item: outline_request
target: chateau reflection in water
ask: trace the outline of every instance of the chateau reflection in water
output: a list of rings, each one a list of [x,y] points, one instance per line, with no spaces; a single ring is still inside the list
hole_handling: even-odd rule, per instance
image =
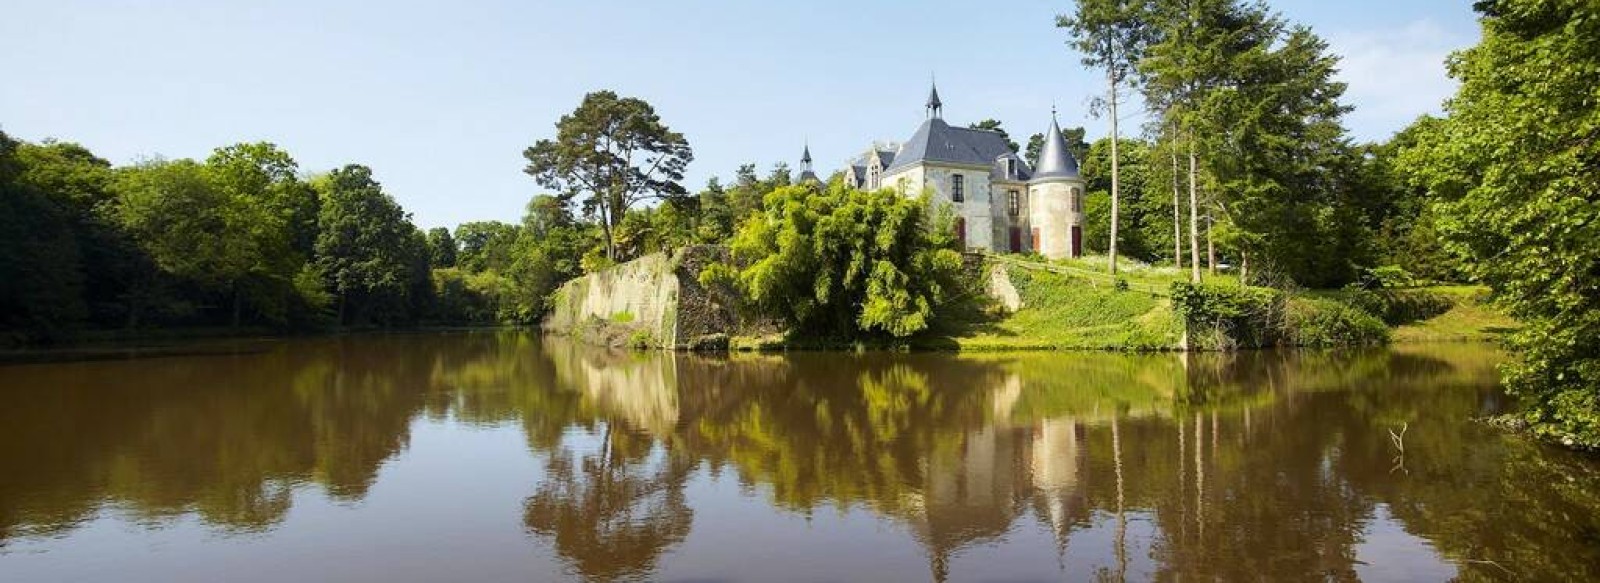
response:
[[[963,554],[1042,528],[1065,569],[1093,571],[1095,578],[1352,579],[1363,577],[1365,544],[1385,528],[1426,551],[1405,560],[1433,564],[1466,578],[1600,578],[1598,545],[1569,533],[1600,533],[1600,473],[1592,462],[1522,442],[1466,421],[1501,408],[1493,366],[1499,355],[1481,345],[1451,345],[1338,354],[1261,352],[1228,356],[1088,354],[943,355],[823,354],[705,356],[604,351],[518,332],[360,337],[277,343],[213,355],[61,364],[0,366],[0,384],[9,405],[0,411],[0,545],[60,535],[115,510],[146,526],[195,516],[222,532],[270,533],[288,519],[296,491],[311,487],[334,500],[360,503],[388,460],[404,457],[415,422],[483,426],[520,424],[541,471],[517,512],[534,546],[551,549],[575,576],[597,580],[653,577],[696,530],[734,527],[702,518],[689,486],[699,477],[734,478],[773,512],[805,516],[830,509],[867,511],[917,541],[933,579],[960,578]],[[1403,453],[1390,437],[1404,427]]]

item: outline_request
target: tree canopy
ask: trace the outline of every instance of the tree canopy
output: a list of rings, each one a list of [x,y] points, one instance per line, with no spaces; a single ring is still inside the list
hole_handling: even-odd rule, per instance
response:
[[[577,109],[557,121],[557,136],[553,139],[541,139],[523,152],[528,163],[525,169],[540,185],[554,189],[568,197],[581,196],[584,213],[597,217],[603,232],[608,257],[613,260],[621,259],[615,247],[614,231],[622,222],[628,210],[646,200],[685,195],[686,191],[680,183],[684,170],[694,157],[687,140],[664,124],[651,105],[639,98],[621,97],[610,91],[597,91],[587,95]]]

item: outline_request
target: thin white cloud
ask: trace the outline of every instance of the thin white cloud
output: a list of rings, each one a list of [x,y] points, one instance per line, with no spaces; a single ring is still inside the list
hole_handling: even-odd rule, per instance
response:
[[[1347,118],[1348,124],[1357,139],[1378,140],[1385,139],[1424,113],[1441,113],[1443,102],[1455,93],[1458,83],[1448,77],[1445,61],[1451,52],[1471,45],[1476,39],[1447,31],[1433,22],[1424,19],[1396,28],[1365,30],[1330,34],[1329,41],[1333,52],[1342,56],[1339,79],[1349,85],[1344,98],[1356,108]]]

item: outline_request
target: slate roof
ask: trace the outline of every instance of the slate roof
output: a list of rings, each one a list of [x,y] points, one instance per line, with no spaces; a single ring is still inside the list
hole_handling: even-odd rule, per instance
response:
[[[894,156],[892,166],[887,167],[886,173],[890,173],[919,162],[940,162],[992,166],[998,157],[1012,153],[1004,137],[999,132],[951,126],[942,119],[935,117],[926,120]]]
[[[1053,118],[1040,150],[1038,164],[1032,180],[1042,180],[1056,178],[1080,178],[1078,162],[1073,158],[1057,123]]]

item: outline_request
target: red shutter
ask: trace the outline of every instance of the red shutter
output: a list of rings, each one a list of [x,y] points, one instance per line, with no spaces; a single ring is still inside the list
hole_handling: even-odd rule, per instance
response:
[[[1032,230],[1032,234],[1031,247],[1034,252],[1039,252],[1041,247],[1041,232],[1039,227],[1034,227]]]

